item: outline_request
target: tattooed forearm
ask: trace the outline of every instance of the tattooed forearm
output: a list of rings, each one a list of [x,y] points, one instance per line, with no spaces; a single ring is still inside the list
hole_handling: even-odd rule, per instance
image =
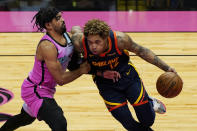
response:
[[[120,49],[125,49],[129,51],[134,53],[146,61],[156,66],[165,71],[167,71],[169,68],[169,66],[152,52],[151,50],[140,45],[139,45],[133,41],[129,35],[125,34],[119,33],[119,35],[117,35],[118,45]]]
[[[82,38],[83,34],[79,33],[75,33],[77,34],[74,34],[71,38],[73,45],[74,43],[75,49],[79,52],[83,52],[82,43]]]
[[[165,71],[167,71],[169,68],[169,66],[158,57],[150,50],[144,47],[140,47],[139,49],[139,53],[136,55],[138,55],[145,60],[150,63],[156,66]]]
[[[148,60],[149,57],[148,55],[150,51],[150,50],[146,48],[139,46],[138,47],[138,52],[137,53],[139,56],[145,58],[146,56]]]
[[[165,71],[167,71],[169,68],[170,67],[155,55],[154,57],[154,61],[153,59],[154,63],[153,61],[154,65],[155,65],[159,67]]]

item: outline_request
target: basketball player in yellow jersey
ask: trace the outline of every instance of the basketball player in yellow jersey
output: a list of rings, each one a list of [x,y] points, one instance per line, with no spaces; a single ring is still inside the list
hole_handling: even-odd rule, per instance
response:
[[[150,131],[153,129],[149,128],[153,125],[155,118],[155,111],[161,114],[166,112],[166,109],[163,103],[155,98],[149,97],[144,87],[141,79],[136,69],[130,61],[128,52],[132,52],[146,61],[154,65],[167,72],[176,72],[176,71],[160,59],[150,50],[137,44],[125,33],[112,31],[108,25],[103,21],[97,19],[93,19],[86,23],[84,29],[84,34],[80,33],[80,29],[74,28],[73,27],[72,32],[78,32],[73,35],[72,39],[74,44],[77,51],[83,53],[84,58],[87,59],[91,66],[91,74],[93,74],[93,79],[99,90],[100,95],[103,97],[106,106],[116,120],[117,119],[124,127],[124,128],[130,131]],[[133,106],[139,122],[135,121],[127,105],[127,101]]]

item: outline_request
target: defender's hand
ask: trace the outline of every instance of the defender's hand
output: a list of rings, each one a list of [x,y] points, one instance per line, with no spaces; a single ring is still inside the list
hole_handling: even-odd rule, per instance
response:
[[[119,72],[115,71],[110,71],[108,70],[103,72],[103,77],[107,79],[112,79],[114,83],[115,82],[118,81],[121,77]]]
[[[90,70],[91,69],[90,65],[87,61],[85,62],[80,65],[80,69],[82,74],[87,74]]]

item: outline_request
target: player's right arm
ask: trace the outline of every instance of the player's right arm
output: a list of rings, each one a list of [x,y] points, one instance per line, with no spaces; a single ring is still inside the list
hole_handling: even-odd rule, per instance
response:
[[[80,68],[73,71],[71,71],[65,72],[62,68],[60,63],[57,58],[57,50],[55,46],[49,41],[42,41],[39,45],[38,49],[37,54],[40,59],[40,60],[44,60],[49,71],[50,72],[57,83],[57,84],[62,85],[66,84],[74,80],[79,77],[83,74],[88,73],[88,72],[90,69],[90,67],[88,63],[83,63],[81,66],[80,64]]]

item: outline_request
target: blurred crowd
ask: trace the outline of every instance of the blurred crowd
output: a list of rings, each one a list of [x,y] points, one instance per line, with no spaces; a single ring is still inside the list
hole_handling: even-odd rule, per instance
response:
[[[40,9],[41,7],[54,6],[59,9],[63,11],[122,11],[133,10],[140,11],[145,10],[154,11],[159,10],[157,11],[180,10],[197,10],[197,1],[195,0],[0,0],[0,11],[36,11]]]

